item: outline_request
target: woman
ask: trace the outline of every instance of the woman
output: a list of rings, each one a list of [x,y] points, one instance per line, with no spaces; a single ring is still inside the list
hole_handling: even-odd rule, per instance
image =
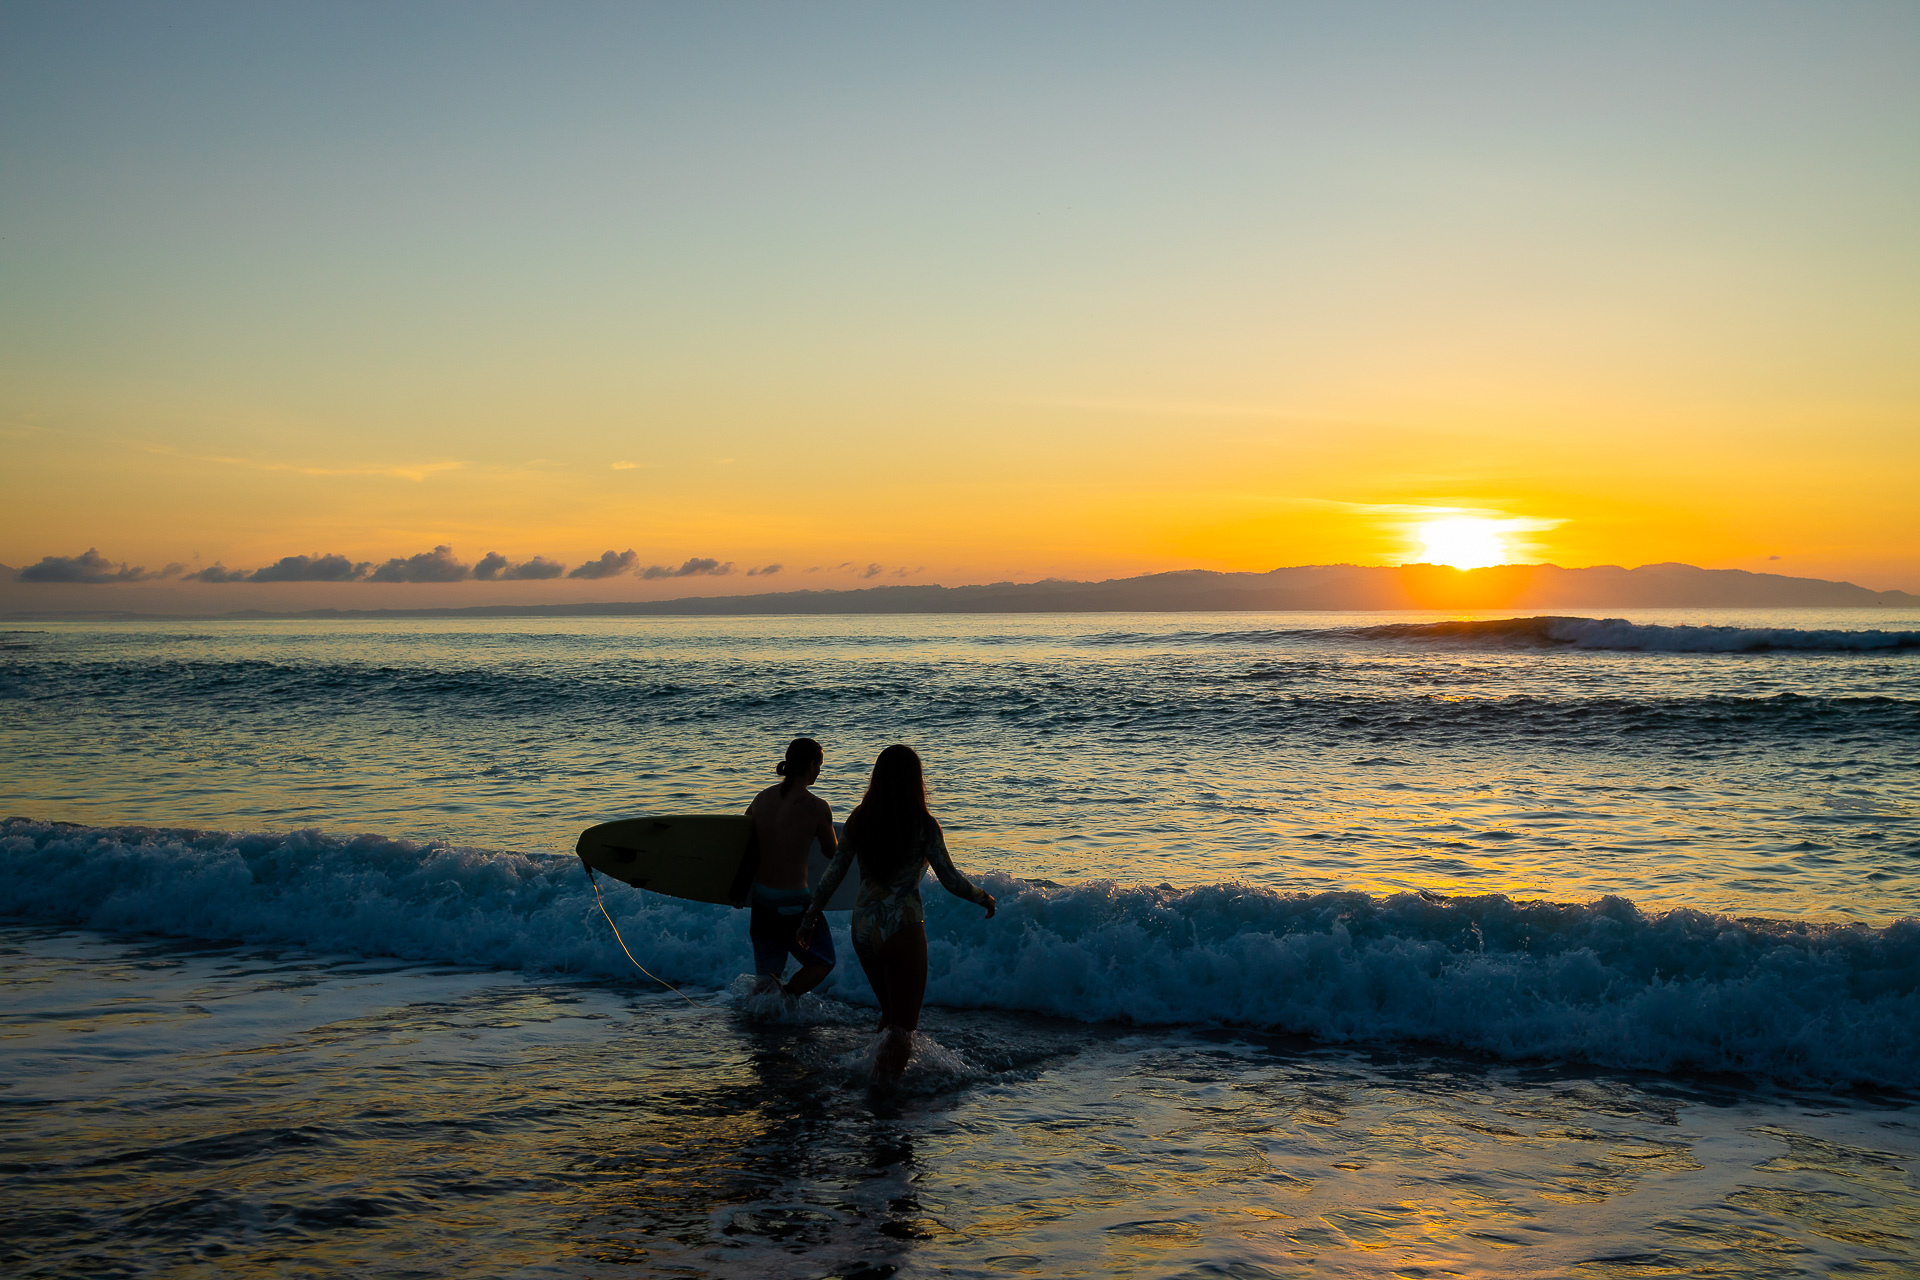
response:
[[[927,943],[919,884],[929,863],[947,891],[981,905],[990,920],[997,910],[994,897],[971,884],[951,863],[940,827],[927,810],[921,759],[910,747],[895,744],[883,750],[876,761],[865,796],[849,816],[843,841],[813,895],[795,938],[802,948],[820,925],[824,907],[857,855],[862,881],[851,920],[855,952],[881,1006],[881,1028],[886,1035],[876,1066],[882,1077],[896,1078],[904,1069],[917,1025],[927,979]]]

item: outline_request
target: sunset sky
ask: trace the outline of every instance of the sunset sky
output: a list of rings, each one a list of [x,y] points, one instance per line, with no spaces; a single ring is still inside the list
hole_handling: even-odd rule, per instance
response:
[[[225,607],[630,598],[886,582],[962,582],[1428,559],[1433,520],[1477,520],[1507,558],[1573,565],[1675,561],[1920,588],[1920,5],[1861,4],[1293,5],[38,4],[0,6],[0,563],[98,579],[98,598],[209,600]],[[181,581],[330,555],[351,566],[349,582]],[[376,583],[475,563],[497,553],[494,583]]]

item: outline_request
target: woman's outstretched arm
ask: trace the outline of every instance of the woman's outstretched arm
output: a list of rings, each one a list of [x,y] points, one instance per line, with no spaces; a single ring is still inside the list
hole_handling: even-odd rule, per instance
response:
[[[954,866],[944,841],[944,835],[937,822],[933,822],[926,846],[926,854],[938,880],[948,892],[982,906],[985,910],[987,918],[992,918],[997,907],[993,896],[972,883]]]
[[[798,941],[804,946],[822,919],[825,906],[844,878],[855,856],[855,847],[850,830],[840,842],[828,866],[813,894],[807,910],[801,918],[796,935]]]

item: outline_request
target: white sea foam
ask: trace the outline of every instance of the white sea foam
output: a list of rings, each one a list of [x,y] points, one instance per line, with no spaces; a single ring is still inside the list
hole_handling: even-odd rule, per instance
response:
[[[1920,920],[1879,928],[1733,918],[1685,909],[1651,915],[1616,897],[1575,905],[1482,898],[1371,897],[1360,893],[1282,894],[1234,883],[1180,891],[1099,882],[1061,887],[987,876],[1001,906],[995,920],[929,886],[930,1003],[1147,1024],[1221,1023],[1293,1031],[1336,1042],[1425,1041],[1511,1058],[1571,1059],[1621,1067],[1747,1072],[1795,1082],[1920,1087]],[[577,860],[317,833],[241,834],[78,827],[10,820],[0,832],[0,910],[17,919],[483,965],[640,979],[612,938]],[[611,886],[606,904],[640,962],[674,984],[727,989],[749,953],[745,914]],[[871,1001],[857,966],[844,963],[829,981],[839,1000]]]
[[[757,976],[748,972],[736,976],[721,994],[721,1001],[757,1023],[802,1026],[829,1025],[872,1025],[872,1010],[854,1008],[839,1000],[826,999],[812,992],[793,998],[778,990],[759,990]]]
[[[835,1058],[832,1063],[848,1084],[883,1084],[889,1091],[919,1094],[940,1092],[989,1078],[993,1073],[968,1058],[964,1053],[946,1046],[923,1029],[915,1032],[905,1068],[897,1080],[883,1082],[876,1077],[879,1056],[888,1039],[885,1033],[876,1033],[860,1046]]]

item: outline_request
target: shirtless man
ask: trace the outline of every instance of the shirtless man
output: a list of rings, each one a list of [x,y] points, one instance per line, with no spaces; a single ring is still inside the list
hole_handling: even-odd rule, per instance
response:
[[[797,926],[810,901],[806,870],[809,847],[817,839],[828,859],[835,855],[836,845],[830,805],[807,790],[819,777],[824,751],[813,738],[797,738],[788,745],[785,758],[776,768],[784,780],[758,794],[746,813],[754,819],[760,857],[751,896],[750,934],[757,973],[756,994],[777,989],[796,997],[817,987],[837,963],[829,930],[817,928],[804,947],[796,939]],[[790,982],[780,982],[790,954],[802,965]]]

